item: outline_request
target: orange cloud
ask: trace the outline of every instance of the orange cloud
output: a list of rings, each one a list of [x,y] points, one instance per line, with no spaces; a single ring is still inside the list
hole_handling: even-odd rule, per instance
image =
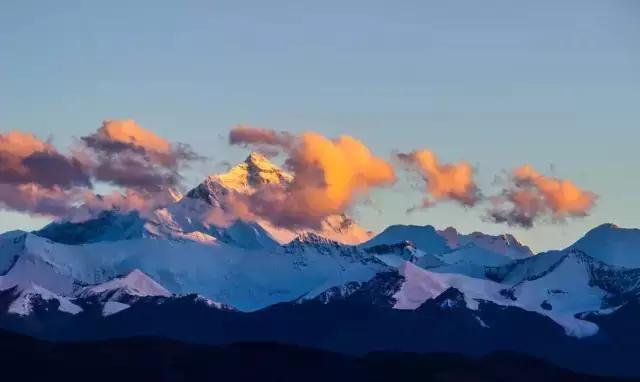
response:
[[[109,120],[104,122],[101,128],[96,132],[99,138],[111,141],[140,147],[150,151],[165,153],[170,151],[171,147],[168,141],[158,136],[154,133],[141,127],[134,120]]]
[[[579,216],[586,215],[595,203],[595,194],[581,189],[569,180],[565,180],[546,177],[536,171],[529,165],[525,165],[514,170],[514,178],[519,182],[530,182],[542,195],[546,203],[554,214],[560,217],[569,215],[574,216]]]
[[[5,134],[0,134],[0,152],[10,152],[14,156],[21,159],[27,157],[35,152],[44,152],[53,150],[53,147],[49,144],[40,140],[31,134],[18,131],[11,131]]]
[[[532,227],[536,219],[549,214],[553,220],[561,221],[568,217],[579,217],[586,216],[594,206],[597,196],[592,192],[581,189],[570,180],[547,177],[538,172],[531,165],[524,165],[513,170],[511,182],[503,191],[502,196],[494,198],[493,206],[488,213],[491,220],[524,227]]]
[[[134,120],[109,120],[103,122],[102,126],[94,133],[81,139],[84,143],[85,147],[77,149],[77,156],[82,158],[92,170],[94,177],[98,180],[129,188],[136,188],[154,192],[170,187],[175,187],[181,180],[178,170],[193,161],[203,159],[194,152],[187,144],[172,144],[152,132],[141,127]]]
[[[407,154],[403,153],[397,154],[398,158],[420,174],[426,183],[427,191],[434,200],[429,199],[425,199],[423,206],[430,206],[434,201],[447,200],[452,200],[460,203],[466,206],[473,206],[479,201],[479,190],[473,178],[473,168],[466,162],[462,162],[454,164],[440,164],[434,153],[428,150],[418,150]]]
[[[42,141],[31,134],[16,131],[12,131],[6,134],[0,134],[0,183],[13,184],[24,184],[33,183],[46,188],[51,188],[55,187],[68,188],[75,186],[90,186],[90,180],[86,170],[79,161],[72,157],[62,155],[50,144]]]
[[[61,154],[51,143],[40,140],[31,134],[15,131],[0,135],[0,208],[40,215],[63,217],[76,213],[82,207],[93,210],[106,209],[140,210],[144,212],[164,201],[164,195],[182,180],[178,171],[191,161],[201,159],[186,145],[172,144],[153,133],[138,126],[133,120],[120,121],[106,121],[95,133],[81,139],[82,144],[77,144],[70,154]],[[106,196],[95,195],[91,189],[95,181],[107,182],[125,188],[124,194],[118,191]]]
[[[276,225],[289,228],[320,228],[323,220],[329,216],[345,212],[355,201],[358,197],[367,194],[370,189],[394,183],[396,178],[392,166],[384,160],[376,156],[361,142],[351,136],[342,136],[337,139],[329,139],[316,133],[304,133],[298,136],[247,127],[243,127],[243,137],[251,137],[246,139],[239,139],[237,134],[231,142],[236,144],[263,145],[272,146],[284,152],[287,157],[285,164],[295,174],[292,183],[288,185],[266,185],[246,199],[251,212],[270,221]],[[276,135],[287,139],[272,139]]]

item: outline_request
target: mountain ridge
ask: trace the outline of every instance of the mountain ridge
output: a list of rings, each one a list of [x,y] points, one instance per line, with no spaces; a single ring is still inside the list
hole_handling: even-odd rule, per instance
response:
[[[574,353],[583,346],[588,357],[598,352],[615,354],[618,359],[607,358],[603,369],[621,371],[627,367],[616,346],[640,347],[640,339],[622,335],[611,322],[640,330],[633,317],[640,295],[639,231],[606,224],[594,228],[568,248],[536,254],[510,234],[461,233],[451,227],[440,230],[430,225],[391,225],[375,236],[367,234],[354,242],[351,233],[364,231],[347,215],[336,215],[327,220],[328,230],[286,231],[258,219],[230,217],[226,196],[254,192],[256,187],[276,184],[286,187],[291,178],[264,157],[252,155],[226,173],[211,176],[187,194],[149,213],[107,210],[85,221],[57,221],[33,232],[11,231],[0,235],[0,326],[59,339],[95,339],[95,335],[112,336],[158,334],[188,341],[214,343],[230,340],[274,340],[347,352],[396,349],[421,352],[444,350],[478,353],[506,348],[543,356],[548,343],[563,343],[560,354],[553,351],[553,358],[575,367],[575,359],[561,353]],[[329,321],[334,316],[344,321],[345,327]],[[179,326],[187,319],[194,327]],[[158,324],[151,326],[149,316]]]

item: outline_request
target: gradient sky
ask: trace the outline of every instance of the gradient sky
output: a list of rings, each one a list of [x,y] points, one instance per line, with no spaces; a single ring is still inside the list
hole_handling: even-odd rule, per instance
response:
[[[131,118],[169,140],[188,143],[212,159],[206,167],[192,169],[188,179],[195,184],[207,173],[220,169],[220,161],[241,161],[247,151],[227,146],[225,136],[238,123],[289,131],[313,130],[329,136],[349,134],[361,139],[381,157],[426,146],[446,161],[466,160],[477,167],[477,180],[486,191],[490,191],[496,174],[528,162],[546,174],[569,178],[600,196],[591,216],[554,225],[542,225],[526,230],[483,222],[481,208],[469,210],[447,203],[409,215],[404,211],[420,201],[421,194],[405,182],[372,195],[376,206],[362,205],[353,212],[363,226],[377,231],[391,223],[433,224],[437,227],[456,226],[460,231],[510,232],[537,250],[566,246],[592,227],[606,221],[640,228],[640,175],[640,2],[632,0],[454,1],[185,1],[166,0],[108,1],[63,1],[5,0],[0,3],[0,132],[16,129],[32,132],[42,138],[51,137],[56,145],[67,148],[74,138],[94,132],[104,119]],[[46,220],[0,211],[0,231],[40,227]]]

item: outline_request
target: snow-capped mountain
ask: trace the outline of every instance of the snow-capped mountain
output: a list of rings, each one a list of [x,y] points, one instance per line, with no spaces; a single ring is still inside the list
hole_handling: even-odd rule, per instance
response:
[[[245,161],[231,168],[228,172],[209,176],[203,182],[187,193],[185,197],[178,204],[188,205],[168,208],[171,215],[189,210],[193,200],[203,201],[214,209],[204,209],[209,216],[219,209],[222,211],[217,215],[224,215],[224,211],[230,210],[228,199],[233,193],[244,195],[253,193],[260,187],[266,185],[277,185],[286,187],[292,182],[293,176],[271,162],[261,154],[254,152],[249,155]],[[363,242],[371,237],[371,233],[358,226],[356,222],[345,214],[328,217],[322,224],[322,229],[316,233],[333,240],[348,244],[354,244]],[[304,231],[295,231],[274,226],[266,221],[258,219],[256,222],[280,243],[287,243]],[[202,206],[198,204],[198,210],[202,210]],[[207,220],[202,218],[198,221]]]
[[[621,228],[613,224],[603,224],[589,231],[586,235],[568,248],[581,251],[590,256],[607,264],[630,268],[640,268],[640,229],[627,229]]]
[[[196,199],[201,199],[211,205],[225,208],[224,201],[225,196],[232,191],[240,193],[249,193],[254,192],[257,187],[264,185],[284,185],[290,183],[293,179],[292,175],[284,171],[272,163],[264,156],[254,151],[247,157],[245,161],[231,168],[227,173],[212,175],[207,178],[199,185],[187,193],[185,196]]]
[[[113,210],[108,210],[97,213],[93,218],[81,222],[67,221],[52,222],[40,230],[36,232],[37,235],[48,238],[54,241],[66,244],[82,244],[99,242],[104,241],[114,241],[140,238],[148,236],[145,226],[146,222],[138,212],[121,212]]]
[[[366,248],[381,245],[387,245],[399,243],[405,240],[411,242],[417,249],[429,254],[435,255],[440,257],[444,256],[449,259],[444,262],[452,264],[458,259],[468,262],[485,265],[498,265],[516,259],[521,259],[533,256],[531,250],[526,246],[520,243],[511,235],[507,234],[494,236],[476,232],[469,234],[462,234],[451,227],[441,231],[437,230],[432,226],[400,225],[393,225],[362,245]],[[463,252],[456,254],[457,250]]]
[[[114,278],[101,284],[89,286],[81,289],[77,295],[81,297],[98,296],[111,300],[122,300],[123,298],[159,296],[168,297],[172,294],[137,268],[125,275]]]
[[[6,285],[0,285],[0,306],[4,304],[4,309],[0,308],[0,312],[4,312],[21,316],[28,316],[33,313],[37,306],[46,306],[59,311],[71,314],[77,314],[81,312],[82,308],[75,304],[71,298],[64,297],[50,291],[34,283],[29,282],[21,285],[16,284],[6,289]]]
[[[245,195],[253,193],[261,186],[270,184],[286,187],[292,181],[292,175],[278,167],[261,154],[251,153],[243,162],[231,168],[228,172],[209,176],[201,183],[184,195],[176,195],[172,198],[173,202],[143,215],[135,211],[127,212],[116,210],[97,211],[86,215],[91,217],[85,220],[71,219],[51,223],[36,233],[51,240],[67,244],[81,244],[108,241],[148,238],[155,238],[210,243],[216,241],[252,248],[270,248],[287,243],[307,231],[296,231],[275,226],[268,222],[257,218],[253,221],[239,218],[232,212],[233,194]],[[357,244],[369,239],[373,234],[363,229],[351,218],[344,214],[327,217],[322,224],[322,230],[311,232],[345,244]]]
[[[188,195],[173,205],[156,213],[156,217],[167,211],[169,218],[160,223],[135,213],[124,214],[109,211],[85,223],[54,223],[35,233],[11,232],[0,237],[0,264],[5,270],[2,280],[5,289],[31,282],[61,298],[83,298],[98,290],[108,290],[138,277],[155,286],[155,296],[196,293],[212,301],[246,311],[255,311],[277,303],[344,295],[375,279],[382,272],[395,272],[404,281],[384,293],[394,301],[391,307],[397,309],[415,309],[452,287],[463,293],[470,310],[480,301],[490,301],[501,306],[513,306],[551,318],[570,334],[581,337],[595,334],[598,327],[577,317],[589,312],[606,312],[640,295],[640,271],[606,263],[578,249],[585,246],[599,258],[606,249],[597,240],[602,231],[620,230],[632,251],[635,231],[605,226],[595,229],[568,249],[536,255],[510,235],[461,234],[451,228],[440,231],[431,226],[392,226],[364,244],[353,246],[337,242],[312,232],[304,232],[283,246],[258,222],[236,220],[226,227],[207,226],[184,211],[198,203],[210,206],[210,202],[192,198]],[[225,192],[246,191],[256,182],[280,182],[290,180],[274,166],[256,162],[258,157],[252,155],[244,163],[223,176],[210,177],[209,186],[221,179],[231,182]],[[130,298],[139,295],[128,286],[122,294]],[[115,298],[105,298],[115,304],[126,304],[114,291]],[[195,230],[187,232],[186,225],[190,223]]]
[[[456,325],[464,328],[461,333],[511,349],[533,351],[530,341],[536,342],[535,331],[550,342],[565,343],[568,349],[591,340],[607,352],[616,340],[640,345],[619,333],[619,326],[640,329],[631,316],[640,298],[640,230],[621,228],[608,224],[595,228],[567,249],[535,254],[511,235],[463,234],[450,227],[440,231],[432,226],[393,225],[372,237],[345,214],[329,217],[321,231],[296,232],[275,227],[264,221],[229,217],[229,195],[250,193],[265,184],[288,185],[292,177],[258,154],[253,154],[225,174],[213,175],[182,197],[150,213],[104,211],[85,221],[70,220],[54,222],[35,232],[13,231],[0,235],[0,323],[27,332],[33,331],[59,338],[92,338],[98,327],[113,335],[164,335],[196,341],[202,336],[210,342],[266,339],[352,351],[384,350],[386,346],[410,351],[455,350],[467,340],[455,331]],[[315,321],[335,316],[348,321],[359,317],[361,325],[348,328],[356,335],[367,336],[373,331],[381,333],[357,345],[344,343],[344,329],[332,324],[325,328],[331,340],[306,333],[303,319]],[[435,328],[440,328],[455,340],[449,349],[443,336],[433,349],[412,338],[416,330],[432,337],[419,337],[426,341],[442,335]],[[226,330],[208,327],[212,323],[201,321],[198,332],[170,327],[180,320],[194,320],[208,318]],[[151,330],[144,325],[151,313],[159,324]],[[404,327],[403,335],[387,334],[390,327]],[[525,323],[532,328],[511,327],[511,321]],[[295,320],[295,330],[283,324]],[[424,328],[427,318],[435,327]]]
[[[520,259],[529,257],[534,255],[530,248],[522,244],[512,234],[493,235],[489,235],[479,232],[474,232],[470,234],[461,234],[454,227],[449,227],[437,233],[446,239],[448,247],[453,249],[462,248],[472,245],[478,248],[505,256],[510,259]]]
[[[426,253],[435,254],[440,254],[446,252],[451,249],[446,239],[439,234],[435,228],[429,225],[425,226],[407,225],[391,225],[373,238],[362,245],[365,248],[374,246],[396,244],[405,241],[409,241],[418,249]]]
[[[1,278],[2,285],[13,286],[24,280],[36,280],[45,288],[63,296],[75,296],[79,288],[88,285],[103,283],[139,269],[170,292],[179,294],[198,293],[207,298],[245,310],[255,310],[276,303],[295,299],[314,290],[318,291],[350,281],[365,281],[387,266],[355,248],[328,241],[314,242],[311,234],[295,240],[288,245],[270,250],[258,250],[235,246],[216,241],[212,243],[150,239],[135,239],[119,241],[107,241],[77,245],[57,243],[30,233],[25,233],[17,237],[14,232],[5,237],[0,236],[0,245],[17,242],[16,247],[6,253],[15,263]],[[1,253],[3,264],[5,261],[5,253]],[[130,282],[131,275],[123,280]],[[112,283],[120,286],[121,280]]]

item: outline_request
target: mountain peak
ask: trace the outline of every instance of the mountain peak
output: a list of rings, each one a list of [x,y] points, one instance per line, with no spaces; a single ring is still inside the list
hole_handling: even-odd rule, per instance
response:
[[[601,231],[616,230],[621,229],[621,227],[613,223],[604,223],[592,229],[590,232],[595,231]]]
[[[291,182],[293,177],[273,163],[263,155],[253,151],[243,162],[233,167],[226,173],[211,176],[209,179],[228,189],[245,193],[255,191],[256,187],[267,184],[280,185],[285,185]]]
[[[431,254],[446,252],[449,248],[447,242],[436,230],[433,226],[429,225],[424,226],[412,225],[393,225],[388,227],[378,235],[364,244],[363,247],[370,247],[382,244],[395,244],[410,240],[415,246],[418,249]]]
[[[101,284],[96,285],[85,288],[85,291],[80,295],[94,295],[109,294],[114,300],[124,295],[140,297],[153,296],[169,297],[171,293],[143,272],[135,268],[129,273]]]
[[[569,251],[573,249],[581,251],[590,256],[605,263],[612,265],[616,265],[631,268],[640,267],[640,258],[637,249],[640,245],[640,229],[623,228],[610,223],[598,226],[590,230],[580,239],[568,248]]]
[[[203,182],[187,193],[187,197],[197,199],[201,199],[214,206],[220,207],[223,203],[223,198],[231,192],[246,194],[250,194],[256,191],[257,188],[263,185],[287,185],[293,180],[293,176],[280,168],[263,155],[257,152],[252,152],[245,160],[232,167],[226,172],[209,176]]]
[[[248,166],[252,166],[258,168],[262,168],[266,169],[277,168],[277,166],[270,161],[266,156],[258,152],[251,152],[244,161]]]
[[[323,245],[338,246],[339,244],[337,242],[324,237],[316,233],[310,232],[303,232],[292,241],[292,243],[306,244]]]

